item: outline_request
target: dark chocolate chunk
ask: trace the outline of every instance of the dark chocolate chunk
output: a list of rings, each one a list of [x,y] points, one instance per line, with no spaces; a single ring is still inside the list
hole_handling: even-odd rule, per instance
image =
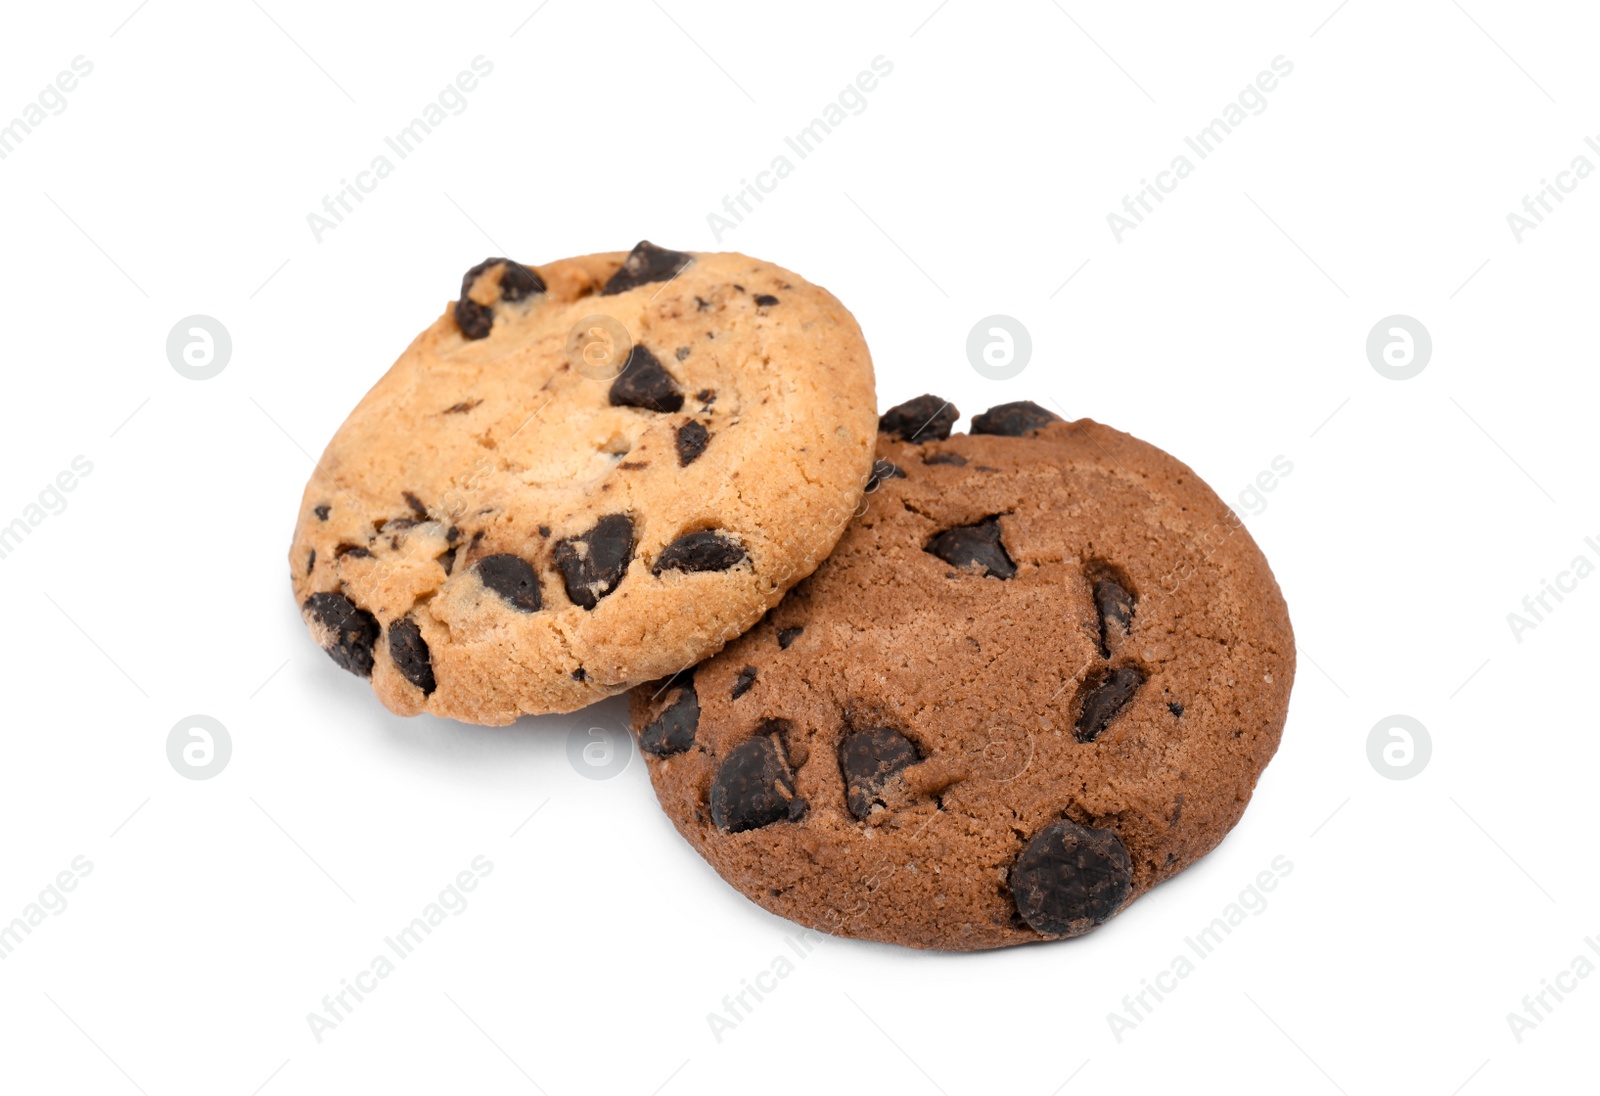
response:
[[[633,521],[625,514],[611,514],[603,517],[586,533],[557,541],[553,550],[553,562],[562,577],[569,599],[590,611],[619,584],[633,556]]]
[[[768,307],[780,303],[778,297],[767,294],[758,294],[753,298],[756,305],[760,307]]]
[[[966,466],[968,462],[966,458],[958,453],[950,452],[946,453],[935,453],[924,457],[924,465],[939,465]]]
[[[880,793],[891,778],[902,770],[921,760],[920,750],[907,737],[891,729],[875,728],[849,734],[841,743],[839,749],[840,766],[845,782],[847,806],[857,819],[868,819],[875,805],[882,805]]]
[[[331,513],[331,506],[327,504],[322,504],[314,507],[313,511],[319,521],[326,521]]]
[[[878,431],[897,436],[908,442],[923,442],[948,438],[959,413],[956,407],[934,395],[925,394],[891,408],[880,417]]]
[[[1016,575],[1016,566],[1002,545],[997,515],[972,525],[955,527],[939,533],[930,540],[925,550],[958,568],[969,569],[974,565],[980,566],[984,575],[1008,580]]]
[[[780,649],[787,649],[800,634],[804,631],[803,627],[793,627],[780,630],[777,635],[777,638]]]
[[[680,466],[687,466],[704,453],[709,442],[710,434],[706,427],[698,421],[690,420],[678,427],[676,434],[676,445]]]
[[[551,531],[548,525],[541,524],[536,527],[538,532],[541,537],[548,537]]]
[[[657,558],[651,573],[658,575],[667,570],[690,572],[712,572],[728,570],[746,558],[745,549],[732,539],[711,531],[700,531],[679,537],[664,548]]]
[[[1030,401],[1019,401],[995,406],[973,418],[970,432],[974,435],[1023,436],[1052,422],[1060,421],[1060,417]]]
[[[1103,732],[1115,716],[1125,707],[1145,680],[1144,674],[1135,667],[1120,667],[1097,675],[1088,682],[1075,730],[1078,742],[1092,742]]]
[[[432,666],[429,648],[421,633],[419,626],[408,617],[393,622],[389,627],[389,651],[394,664],[405,679],[422,690],[425,695],[430,695],[436,690],[436,681]]]
[[[516,555],[501,553],[485,557],[476,563],[475,567],[485,587],[496,593],[514,609],[530,613],[542,609],[542,599],[537,575],[531,564]]]
[[[903,469],[888,460],[878,460],[874,464],[864,490],[869,493],[876,490],[883,480],[895,478],[907,478]]]
[[[1063,820],[1051,823],[1037,832],[1018,856],[1009,873],[1009,888],[1021,918],[1038,932],[1048,935],[1079,934],[1108,920],[1125,902],[1132,883],[1132,862],[1120,838],[1112,830],[1091,828]]]
[[[1175,717],[1181,717],[1184,713],[1184,705],[1177,702],[1169,702],[1167,706],[1170,713]]]
[[[691,352],[691,348],[687,346],[677,348],[675,352],[677,361],[681,362],[687,359]]]
[[[682,392],[676,381],[664,368],[652,352],[641,344],[634,344],[628,363],[612,384],[609,395],[612,406],[631,406],[664,413],[675,413],[681,409],[683,402]]]
[[[640,732],[639,745],[641,751],[656,757],[663,757],[685,752],[694,745],[700,711],[696,692],[692,680],[680,688],[675,698]]]
[[[416,515],[418,519],[428,519],[428,512],[427,508],[418,498],[414,493],[407,491],[402,493],[404,500]]]
[[[731,690],[731,699],[737,699],[744,695],[755,683],[758,672],[755,666],[745,666],[739,672]]]
[[[570,674],[571,678],[576,681],[582,682],[586,680],[586,670],[580,666]]]
[[[1100,644],[1102,657],[1109,657],[1112,652],[1113,640],[1119,641],[1127,636],[1134,610],[1134,597],[1115,578],[1105,577],[1096,581],[1093,588],[1093,595],[1100,618]]]
[[[718,767],[711,787],[710,802],[712,821],[725,833],[736,833],[758,828],[786,819],[794,821],[803,815],[807,803],[795,795],[793,778],[776,739],[776,732],[762,733],[735,748]]]
[[[695,395],[695,399],[707,407],[714,403],[717,395],[713,389],[702,389]]]
[[[459,539],[460,531],[457,526],[451,525],[446,532],[446,537],[447,543],[453,544]]]
[[[451,574],[454,566],[459,548],[459,545],[448,549],[435,558],[444,570],[447,576]]]
[[[503,301],[519,301],[534,293],[544,292],[546,287],[539,274],[512,260],[499,257],[491,257],[471,268],[463,277],[460,296],[455,306],[455,315],[459,328],[468,339],[476,340],[486,337],[492,328],[493,310],[471,299],[470,293],[478,278],[498,264],[502,264],[499,277],[499,298]]]
[[[335,663],[345,670],[363,677],[371,677],[374,661],[373,649],[379,635],[379,627],[374,615],[356,606],[348,597],[338,593],[325,592],[312,594],[303,605],[304,612],[327,633],[322,637],[325,648]]]
[[[315,567],[317,553],[313,547],[309,553],[306,574],[309,575],[314,571]]]
[[[366,558],[372,555],[369,549],[362,546],[346,543],[341,543],[335,547],[335,558],[341,559],[347,556],[353,556],[357,558]]]
[[[456,302],[454,310],[455,319],[464,337],[470,340],[478,340],[487,337],[492,327],[493,316],[490,309],[466,298],[462,298]]]
[[[602,289],[601,295],[615,295],[645,284],[669,280],[674,277],[693,259],[693,255],[662,249],[646,240],[638,243]]]

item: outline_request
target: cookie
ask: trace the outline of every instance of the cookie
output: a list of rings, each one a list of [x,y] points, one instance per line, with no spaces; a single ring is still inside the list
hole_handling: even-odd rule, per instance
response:
[[[631,715],[660,803],[685,838],[733,886],[769,911],[825,932],[924,948],[970,950],[1081,936],[1211,850],[1238,821],[1281,737],[1295,666],[1295,647],[1285,604],[1266,561],[1239,520],[1189,468],[1155,447],[1089,419],[1067,422],[1029,402],[1002,405],[972,419],[972,434],[946,436],[955,409],[928,397],[885,413],[868,502],[828,560],[754,628],[694,670],[634,690]]]
[[[857,505],[871,469],[875,424],[872,365],[857,322],[832,295],[779,267],[735,253],[677,253],[644,242],[631,252],[593,255],[535,266],[493,257],[467,271],[458,299],[404,353],[336,432],[305,490],[290,555],[293,590],[314,638],[341,667],[366,678],[389,709],[499,726],[526,714],[568,711],[694,664],[749,627],[828,554]]]

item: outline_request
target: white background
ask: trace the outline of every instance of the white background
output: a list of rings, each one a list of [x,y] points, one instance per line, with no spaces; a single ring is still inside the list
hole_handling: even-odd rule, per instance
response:
[[[11,5],[0,45],[0,121],[13,116],[79,54],[94,70],[0,165],[6,381],[0,525],[82,454],[94,471],[3,561],[8,706],[0,778],[0,922],[19,915],[77,855],[94,868],[0,966],[0,1088],[17,1092],[276,1093],[1105,1092],[1593,1092],[1600,977],[1588,978],[1518,1043],[1506,1018],[1600,936],[1593,794],[1600,759],[1593,689],[1600,578],[1587,578],[1518,642],[1505,618],[1600,537],[1594,494],[1594,264],[1600,180],[1588,179],[1519,243],[1505,217],[1600,135],[1592,8],[1490,1],[1113,5],[1037,0],[778,5],[641,0],[342,6],[293,0]],[[289,591],[285,550],[310,462],[358,398],[486,254],[539,262],[650,239],[674,248],[747,250],[835,291],[859,316],[876,359],[881,407],[931,389],[970,413],[1023,397],[1119,426],[1182,457],[1242,512],[1284,586],[1302,655],[1287,730],[1244,821],[1213,855],[1081,942],[949,956],[827,939],[720,1042],[705,1018],[770,964],[794,929],[724,886],[660,815],[638,757],[613,779],[591,780],[568,758],[569,730],[616,724],[622,704],[493,730],[392,716],[309,642]],[[319,1044],[305,1020],[479,854],[494,864],[470,900]],[[305,220],[479,54],[495,68],[454,115],[319,244]],[[894,73],[720,245],[706,218],[880,54]],[[1105,219],[1280,54],[1295,67],[1252,115],[1120,244]],[[1248,921],[1119,1043],[1106,1020],[1280,854],[1294,870]],[[980,378],[964,355],[968,329],[994,312],[1027,324],[1035,356],[1014,381]],[[226,324],[234,355],[216,380],[184,380],[165,358],[168,329],[195,312]],[[1366,360],[1368,330],[1396,312],[1427,325],[1434,357],[1415,380],[1385,380]],[[232,762],[213,780],[184,780],[166,759],[168,729],[198,712],[229,728]],[[1387,780],[1367,761],[1368,731],[1395,712],[1427,726],[1434,755],[1414,780]],[[1237,497],[1280,454],[1294,467],[1253,513]]]

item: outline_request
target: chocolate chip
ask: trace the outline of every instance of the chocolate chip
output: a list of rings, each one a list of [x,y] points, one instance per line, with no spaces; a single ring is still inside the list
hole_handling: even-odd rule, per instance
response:
[[[691,352],[691,348],[687,346],[677,348],[675,352],[676,358],[679,362],[685,361]]]
[[[898,466],[886,460],[878,460],[874,464],[869,478],[865,486],[864,490],[869,493],[876,490],[883,480],[895,478],[906,478],[906,473]]]
[[[1060,421],[1060,417],[1030,401],[1019,401],[995,406],[973,418],[970,432],[974,435],[1023,436],[1052,422]]]
[[[704,453],[709,442],[710,434],[706,427],[698,421],[690,420],[678,427],[676,434],[676,445],[680,466],[687,466]]]
[[[778,297],[767,294],[758,294],[753,298],[756,305],[760,307],[768,307],[780,303]]]
[[[777,635],[777,639],[780,649],[787,649],[799,635],[803,634],[803,627],[793,627],[780,630]]]
[[[474,565],[484,586],[499,595],[505,602],[518,611],[531,613],[542,609],[542,600],[537,574],[528,562],[513,554],[502,553],[486,556]]]
[[[435,558],[444,570],[447,576],[451,575],[457,556],[459,545],[448,549]]]
[[[304,604],[303,611],[327,633],[323,637],[325,648],[335,663],[345,670],[363,677],[371,677],[374,661],[373,648],[379,636],[379,627],[374,615],[356,606],[348,597],[338,593],[325,592],[312,594]]]
[[[1038,932],[1048,935],[1080,934],[1114,916],[1125,900],[1132,885],[1132,862],[1120,838],[1111,830],[1091,828],[1063,820],[1051,823],[1037,832],[1018,856],[1009,874],[1009,887],[1021,918]]]
[[[458,527],[451,525],[446,532],[446,537],[447,543],[453,544],[459,539],[460,531]]]
[[[1008,580],[1016,575],[1016,566],[1001,543],[1001,532],[996,515],[972,525],[954,527],[939,533],[930,540],[925,550],[958,568],[969,569],[975,565],[982,567],[982,574]]]
[[[960,413],[955,406],[931,394],[925,394],[891,408],[880,417],[878,431],[897,436],[908,442],[921,442],[947,439]]]
[[[586,533],[557,541],[553,550],[553,563],[561,574],[569,599],[587,610],[593,610],[600,600],[615,590],[633,557],[633,522],[626,514],[611,514],[603,517]]]
[[[534,293],[544,292],[546,287],[539,274],[512,260],[499,257],[491,257],[473,267],[463,276],[460,297],[455,306],[455,317],[463,335],[472,340],[485,338],[492,328],[493,318],[492,309],[470,298],[470,294],[479,277],[499,264],[499,299],[503,301],[518,301]]]
[[[1110,657],[1113,647],[1113,640],[1119,641],[1127,636],[1134,611],[1134,597],[1115,578],[1103,577],[1094,582],[1093,595],[1100,618],[1100,648],[1103,657]]]
[[[870,816],[875,805],[882,805],[880,794],[884,787],[895,774],[921,760],[921,754],[915,744],[902,734],[886,728],[875,728],[852,733],[843,740],[839,748],[840,765],[845,784],[847,805],[854,817],[865,820]]]
[[[728,570],[746,558],[746,551],[740,544],[720,534],[709,531],[700,531],[679,537],[664,548],[657,558],[651,573],[658,575],[667,570],[690,572],[714,572]]]
[[[429,648],[421,633],[419,626],[409,617],[394,621],[389,627],[389,651],[394,664],[404,678],[417,687],[426,695],[430,695],[436,690],[436,681],[432,666]]]
[[[548,537],[551,531],[548,525],[541,524],[537,526],[538,534],[542,537]]]
[[[454,313],[458,326],[464,337],[470,340],[479,340],[488,336],[492,327],[493,317],[490,309],[466,298],[462,298],[455,303]]]
[[[581,682],[586,681],[586,670],[582,667],[580,667],[570,673],[571,678],[576,681]]]
[[[428,516],[428,509],[418,498],[414,493],[407,491],[403,493],[403,498],[419,519],[426,519]]]
[[[315,567],[317,553],[313,547],[309,553],[306,574],[309,575],[314,571]]]
[[[1170,713],[1176,717],[1181,717],[1184,713],[1184,707],[1181,703],[1175,702],[1170,702],[1167,706]]]
[[[612,406],[631,406],[664,413],[674,413],[682,409],[683,395],[676,381],[662,366],[653,353],[641,344],[636,344],[633,348],[627,365],[612,384],[609,395]]]
[[[702,389],[695,395],[695,399],[708,407],[715,402],[716,394],[714,390],[710,389]]]
[[[731,690],[731,699],[737,699],[744,695],[752,687],[756,680],[758,672],[755,666],[745,666],[739,672]]]
[[[924,465],[941,465],[966,466],[968,462],[965,457],[957,453],[951,452],[947,453],[937,453],[929,455],[924,458]]]
[[[357,558],[368,558],[373,554],[365,547],[347,543],[341,543],[335,547],[335,559],[341,559],[347,556],[353,556]]]
[[[778,745],[776,731],[763,734],[759,734],[736,747],[719,766],[713,780],[710,795],[711,816],[715,826],[727,833],[736,833],[758,828],[786,819],[794,821],[803,815],[807,803],[794,794],[793,777]]]
[[[700,711],[697,695],[692,680],[681,688],[673,700],[640,732],[639,745],[642,752],[658,757],[663,757],[685,752],[694,745]]]
[[[1145,680],[1144,674],[1134,667],[1121,667],[1098,674],[1087,683],[1080,714],[1076,723],[1075,734],[1078,742],[1092,742],[1103,732],[1115,716],[1125,707]]]
[[[638,243],[602,289],[601,295],[615,295],[645,284],[669,280],[674,277],[693,259],[693,255],[662,249],[646,240]]]
[[[326,521],[331,513],[331,506],[327,504],[322,504],[314,507],[313,511],[319,521]]]

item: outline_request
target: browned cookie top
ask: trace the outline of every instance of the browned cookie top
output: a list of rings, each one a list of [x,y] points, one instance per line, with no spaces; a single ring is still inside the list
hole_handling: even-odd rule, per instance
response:
[[[459,296],[361,401],[330,443],[306,488],[290,555],[293,589],[314,637],[341,667],[369,678],[382,702],[401,715],[426,712],[484,724],[505,724],[526,713],[567,711],[692,664],[744,630],[827,555],[856,505],[871,464],[875,406],[870,358],[854,318],[830,293],[777,266],[734,253],[688,254],[641,243],[632,253],[593,255],[534,267],[496,257],[468,270]]]
[[[955,409],[927,396],[884,414],[867,504],[829,559],[756,627],[693,671],[633,691],[633,717],[660,801],[681,832],[726,880],[766,909],[824,931],[927,948],[974,949],[1082,935],[1213,848],[1237,821],[1281,736],[1296,660],[1287,610],[1269,567],[1237,516],[1185,465],[1146,443],[1087,419],[1067,423],[1031,403],[1005,404],[973,419],[973,434],[948,436]]]

